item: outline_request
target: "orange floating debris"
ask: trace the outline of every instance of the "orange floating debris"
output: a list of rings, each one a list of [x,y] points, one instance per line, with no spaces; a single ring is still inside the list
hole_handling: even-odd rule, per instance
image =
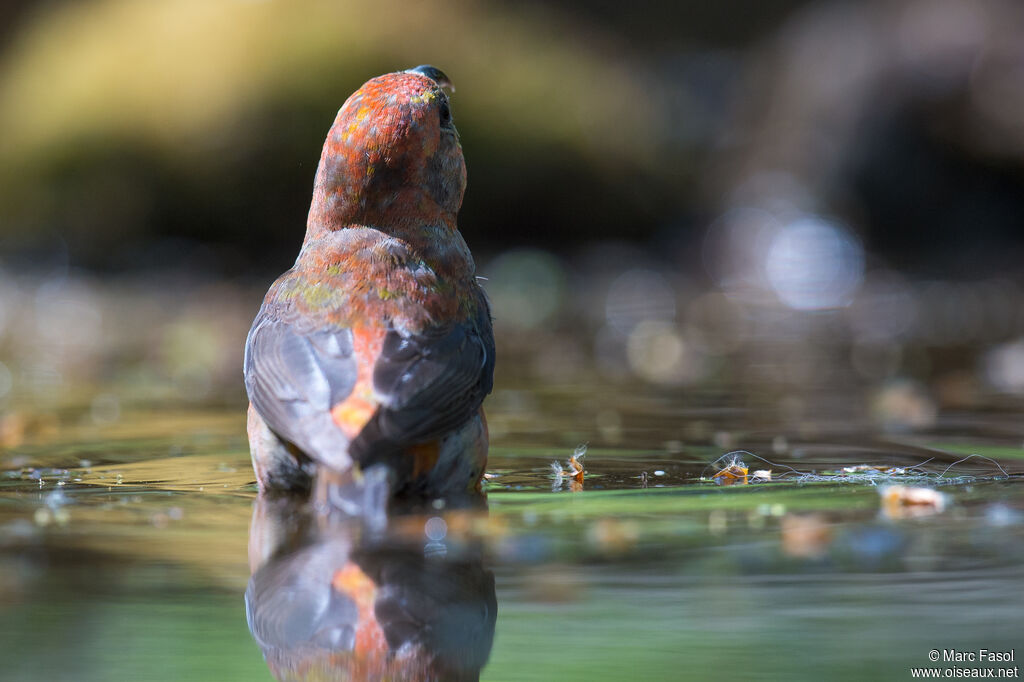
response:
[[[551,464],[551,468],[553,473],[554,478],[553,489],[560,488],[564,479],[568,479],[569,487],[572,492],[578,492],[582,490],[584,478],[586,472],[583,465],[582,460],[586,453],[586,445],[577,448],[566,462],[566,467],[563,469],[560,463],[556,461]]]
[[[733,485],[737,484],[744,485],[748,484],[748,469],[740,459],[733,459],[728,465],[716,473],[712,478],[717,485]]]
[[[582,462],[580,460],[584,454],[578,451],[572,455],[567,462],[567,475],[574,479],[576,481],[582,483],[585,472]]]
[[[927,516],[940,513],[945,509],[947,502],[947,496],[931,488],[893,485],[893,486],[880,486],[879,491],[882,503],[882,514],[889,519],[897,519]]]

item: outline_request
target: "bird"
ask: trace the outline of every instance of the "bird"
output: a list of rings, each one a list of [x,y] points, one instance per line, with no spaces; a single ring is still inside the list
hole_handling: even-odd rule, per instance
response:
[[[466,166],[447,91],[455,89],[440,68],[424,65],[369,79],[344,102],[328,133],[317,168],[304,239],[295,264],[271,285],[247,336],[243,372],[249,401],[247,429],[255,474],[260,492],[307,493],[312,489],[349,513],[360,514],[360,505],[379,506],[398,495],[430,496],[479,491],[488,451],[488,433],[482,403],[493,387],[495,351],[490,304],[478,280],[475,263],[456,222],[466,188]]]

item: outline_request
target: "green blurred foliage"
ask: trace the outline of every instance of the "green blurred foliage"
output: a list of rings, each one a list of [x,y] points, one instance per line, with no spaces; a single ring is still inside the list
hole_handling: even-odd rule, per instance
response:
[[[428,62],[442,67],[457,84],[454,107],[471,173],[463,224],[472,243],[497,245],[550,238],[552,224],[565,228],[564,240],[615,230],[617,220],[629,220],[631,230],[649,229],[660,208],[672,202],[678,159],[663,144],[673,123],[667,116],[665,88],[621,40],[579,25],[570,15],[538,6],[511,6],[479,0],[432,0],[428,2],[248,2],[229,0],[140,3],[133,0],[94,0],[39,5],[9,42],[0,69],[0,234],[10,254],[47,236],[65,245],[75,263],[133,268],[179,260],[198,266],[204,258],[238,273],[265,256],[277,268],[301,237],[312,178],[324,135],[338,107],[367,77]],[[175,253],[185,247],[164,242],[154,248],[148,240],[168,236],[211,245],[206,252]]]

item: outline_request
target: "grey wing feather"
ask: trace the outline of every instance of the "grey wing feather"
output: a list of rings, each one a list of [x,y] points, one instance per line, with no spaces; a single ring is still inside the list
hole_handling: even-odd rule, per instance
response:
[[[255,409],[278,436],[292,443],[313,459],[340,470],[346,469],[351,462],[348,451],[348,441],[332,420],[330,409],[349,395],[356,381],[357,367],[353,355],[351,331],[346,329],[321,329],[303,332],[287,322],[273,318],[261,310],[250,331],[246,344],[244,371],[246,388]]]

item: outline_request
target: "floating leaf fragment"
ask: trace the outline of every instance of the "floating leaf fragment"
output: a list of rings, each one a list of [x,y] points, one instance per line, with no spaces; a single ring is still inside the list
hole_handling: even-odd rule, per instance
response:
[[[577,447],[575,451],[566,462],[565,468],[557,461],[552,462],[551,467],[553,480],[552,489],[556,490],[560,488],[564,479],[569,479],[570,489],[573,492],[581,491],[584,478],[586,472],[583,465],[582,460],[586,453],[586,445],[582,445]]]
[[[581,460],[585,454],[586,450],[585,446],[580,446],[567,461],[567,474],[578,482],[582,482],[584,477],[585,471]]]
[[[738,457],[734,457],[727,465],[716,473],[712,478],[717,485],[744,485],[748,484],[748,468]]]
[[[882,513],[886,518],[893,519],[911,518],[927,516],[940,513],[945,509],[947,502],[947,496],[931,488],[894,485],[880,487],[879,492],[882,503]]]

